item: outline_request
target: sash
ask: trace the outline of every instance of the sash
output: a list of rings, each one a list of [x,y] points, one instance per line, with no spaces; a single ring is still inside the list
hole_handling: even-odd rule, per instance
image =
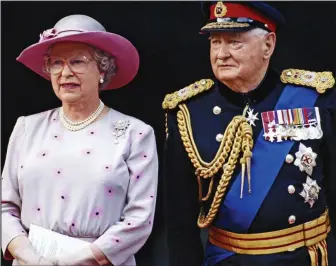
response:
[[[246,233],[254,219],[259,209],[270,189],[280,170],[287,155],[295,141],[291,140],[280,142],[270,142],[265,140],[263,136],[264,130],[262,129],[256,141],[253,151],[253,156],[251,162],[251,185],[252,191],[250,195],[248,192],[248,187],[244,185],[244,190],[243,199],[240,198],[241,172],[237,176],[233,184],[220,208],[217,221],[214,226],[221,228],[234,228],[236,233]],[[309,107],[313,107],[318,96],[316,91],[302,87],[287,85],[281,95],[276,105],[274,110],[288,109]],[[215,263],[234,254],[234,253],[217,247],[208,242],[207,253],[208,261]],[[236,210],[244,210],[244,215],[240,216],[236,215]],[[272,167],[265,169],[265,165],[272,165]],[[210,254],[218,254],[213,256]]]

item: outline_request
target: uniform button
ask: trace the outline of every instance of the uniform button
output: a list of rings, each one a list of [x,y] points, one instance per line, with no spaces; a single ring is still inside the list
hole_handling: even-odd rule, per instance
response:
[[[289,185],[288,188],[288,193],[290,194],[294,194],[295,192],[295,187],[293,185]]]
[[[296,220],[296,217],[294,215],[290,215],[292,216],[289,216],[288,221],[289,224],[294,224]]]
[[[216,140],[219,142],[221,142],[223,138],[223,134],[217,134],[216,136]]]
[[[293,155],[289,154],[287,154],[286,157],[286,162],[290,164],[291,163],[295,160],[294,159]]]
[[[221,112],[221,108],[219,106],[215,106],[213,109],[213,113],[216,115],[220,114]]]

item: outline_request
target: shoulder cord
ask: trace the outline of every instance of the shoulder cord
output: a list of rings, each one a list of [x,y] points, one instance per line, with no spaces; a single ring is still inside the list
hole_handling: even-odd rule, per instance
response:
[[[252,138],[253,132],[251,127],[244,116],[235,116],[226,129],[219,148],[213,160],[209,163],[202,160],[195,144],[192,132],[191,121],[189,112],[185,104],[180,104],[177,116],[178,127],[183,144],[193,165],[196,169],[195,174],[197,177],[199,189],[199,198],[200,202],[208,200],[212,192],[214,175],[223,167],[223,173],[222,175],[209,211],[207,215],[205,215],[202,209],[198,218],[198,227],[203,228],[208,227],[214,219],[217,213],[222,200],[225,194],[228,185],[232,177],[240,152],[243,152],[243,156],[240,160],[242,167],[242,180],[241,193],[244,183],[244,179],[246,167],[247,167],[247,171],[249,187],[249,192],[251,191],[250,182],[250,172],[253,143],[253,139]],[[202,198],[202,178],[206,179],[211,178],[209,188],[206,197]]]

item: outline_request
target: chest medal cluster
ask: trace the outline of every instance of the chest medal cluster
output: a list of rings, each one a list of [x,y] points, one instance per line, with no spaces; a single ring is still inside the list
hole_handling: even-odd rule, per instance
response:
[[[288,140],[294,140],[296,141],[312,139],[318,139],[322,138],[323,134],[320,117],[319,108],[317,107],[310,108],[300,108],[280,110],[276,110],[264,112],[261,113],[262,122],[264,130],[264,137],[266,141],[275,142],[280,142]],[[317,154],[313,152],[312,148],[308,147],[301,143],[300,142],[299,149],[295,154],[295,158],[294,165],[298,167],[300,171],[304,172],[308,175],[305,182],[303,185],[303,190],[298,194],[303,197],[305,203],[309,203],[310,207],[312,207],[318,198],[319,193],[321,189],[317,182],[311,178],[313,171],[313,169],[316,165]]]
[[[294,141],[313,139],[322,139],[323,133],[321,126],[320,116],[318,107],[313,107],[311,108],[301,108],[269,111],[261,113],[263,127],[264,129],[264,137],[266,141],[275,142],[280,142],[288,140],[296,140]],[[308,175],[304,184],[303,182],[303,190],[299,193],[304,199],[305,203],[309,203],[310,207],[312,207],[318,198],[319,193],[321,189],[318,185],[316,181],[311,178],[313,171],[313,169],[316,165],[317,154],[313,152],[312,148],[308,147],[301,143],[300,142],[299,149],[295,154],[295,158],[294,165],[298,167],[300,171],[304,172]]]
[[[310,108],[300,108],[281,110],[269,111],[261,113],[262,121],[264,132],[264,136],[265,140],[272,142],[280,142],[284,140],[296,140],[294,141],[313,139],[320,139],[323,135],[321,127],[320,115],[318,107],[314,107]]]
[[[312,108],[301,108],[282,110],[270,111],[261,113],[263,127],[264,129],[264,137],[266,141],[275,142],[281,142],[285,140],[295,140],[320,139],[323,135],[320,118],[319,109],[317,106]],[[305,203],[309,203],[310,207],[313,207],[314,203],[318,200],[319,193],[321,188],[316,181],[311,178],[313,171],[313,169],[316,165],[317,154],[310,147],[306,147],[304,144],[300,143],[299,150],[295,153],[296,159],[291,159],[290,162],[294,161],[294,165],[307,174],[306,180],[303,184],[303,190],[298,194],[303,197]],[[258,113],[254,114],[252,109],[249,108],[247,112],[247,120],[251,126],[255,126],[255,121],[259,119],[257,117]],[[287,162],[290,159],[286,158]]]

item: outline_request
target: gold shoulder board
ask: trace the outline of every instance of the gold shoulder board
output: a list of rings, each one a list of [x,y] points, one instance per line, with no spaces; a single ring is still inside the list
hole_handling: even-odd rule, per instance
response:
[[[284,69],[281,75],[281,81],[284,83],[306,86],[311,87],[316,89],[318,93],[322,94],[328,89],[332,88],[335,84],[335,80],[333,76],[332,72],[325,71],[323,72],[314,72],[306,70],[294,69]]]
[[[163,109],[174,109],[177,105],[186,100],[192,98],[192,97],[210,89],[213,86],[214,82],[210,79],[202,79],[180,90],[173,93],[169,94],[166,95],[162,104]]]

